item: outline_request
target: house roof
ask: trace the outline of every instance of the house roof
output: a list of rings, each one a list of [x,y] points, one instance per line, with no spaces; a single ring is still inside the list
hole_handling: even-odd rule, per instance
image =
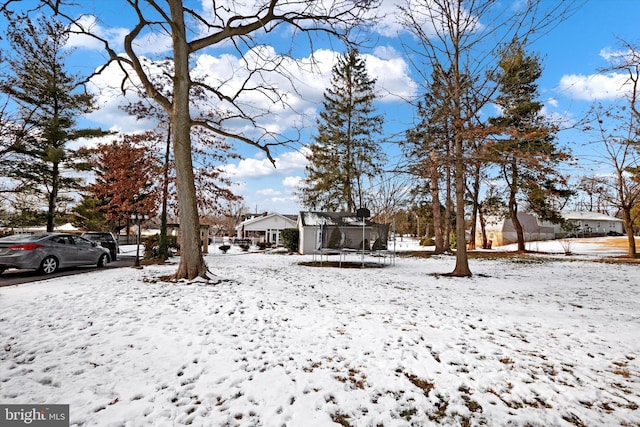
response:
[[[562,211],[561,214],[564,219],[569,220],[583,220],[601,221],[622,222],[622,220],[618,218],[595,212],[579,211]]]
[[[245,220],[235,227],[238,230],[244,226],[245,228],[263,221],[271,219],[275,217],[281,218],[285,219],[286,222],[290,222],[292,226],[295,226],[296,221],[298,216],[294,215],[285,215],[277,213],[272,213],[265,215],[259,215]]]
[[[331,212],[309,211],[301,211],[299,216],[302,226],[314,226],[329,225],[345,227],[352,226],[362,226],[362,220],[356,216],[356,213],[350,212]],[[369,224],[371,223],[365,219],[365,224]]]

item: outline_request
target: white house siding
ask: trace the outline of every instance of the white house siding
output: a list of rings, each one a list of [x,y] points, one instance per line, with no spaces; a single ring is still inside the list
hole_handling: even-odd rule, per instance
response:
[[[279,245],[280,243],[280,232],[285,229],[290,228],[296,228],[296,221],[281,214],[269,214],[251,218],[244,221],[236,227],[236,238],[256,238],[260,241],[267,241]]]
[[[575,226],[577,234],[594,235],[605,235],[610,232],[623,233],[623,221],[618,218],[595,212],[568,211],[561,212],[563,218]],[[559,225],[554,225],[557,236],[561,236],[565,234],[567,230],[562,230]]]

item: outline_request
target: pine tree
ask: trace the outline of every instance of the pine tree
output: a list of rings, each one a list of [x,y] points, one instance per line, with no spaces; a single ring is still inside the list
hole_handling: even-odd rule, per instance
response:
[[[450,121],[450,100],[443,85],[446,75],[443,71],[433,72],[433,79],[428,91],[424,96],[424,102],[419,102],[417,111],[420,121],[416,127],[406,132],[406,141],[401,144],[405,155],[409,163],[409,170],[411,174],[424,181],[430,195],[434,232],[435,253],[444,253],[450,249],[449,238],[451,217],[442,218],[440,195],[445,177],[450,175],[451,161],[450,154],[452,150],[451,143],[453,137],[451,133],[452,127]]]
[[[352,211],[367,205],[366,196],[366,180],[375,176],[381,172],[384,154],[379,143],[375,140],[374,135],[382,133],[383,115],[374,115],[375,79],[370,79],[366,71],[366,63],[357,50],[351,49],[341,56],[332,71],[331,87],[324,92],[323,109],[319,114],[318,125],[318,134],[309,148],[307,172],[301,191],[302,204],[315,209]]]
[[[498,138],[492,147],[496,162],[507,185],[507,207],[518,238],[518,251],[524,251],[524,230],[517,217],[522,198],[527,204],[529,209],[544,219],[555,221],[561,220],[559,214],[549,202],[552,197],[566,192],[560,188],[565,184],[564,178],[556,171],[559,163],[569,158],[569,154],[557,148],[555,141],[555,127],[541,114],[542,104],[535,100],[538,94],[536,83],[542,72],[538,56],[525,54],[521,44],[515,43],[504,48],[499,65],[500,69],[496,77],[500,92],[495,102],[502,108],[502,115],[488,120],[495,128]]]
[[[34,22],[28,16],[12,16],[6,33],[13,52],[7,59],[9,73],[3,77],[0,88],[18,106],[20,118],[27,132],[21,141],[22,145],[13,158],[9,176],[21,182],[26,189],[47,200],[47,231],[53,231],[56,213],[62,191],[79,187],[81,180],[69,173],[74,170],[81,170],[86,164],[79,159],[75,152],[66,147],[69,142],[79,138],[103,135],[102,131],[94,129],[75,129],[75,117],[91,111],[95,107],[92,95],[78,91],[80,79],[68,73],[64,67],[64,61],[71,52],[64,47],[68,38],[67,28],[59,22],[41,16]]]

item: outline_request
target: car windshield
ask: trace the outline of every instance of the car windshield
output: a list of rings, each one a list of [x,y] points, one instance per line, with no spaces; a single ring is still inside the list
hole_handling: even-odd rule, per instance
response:
[[[41,239],[47,236],[46,234],[14,234],[16,235],[7,236],[0,239],[0,241],[7,242],[27,242],[36,241]]]
[[[94,239],[106,238],[107,236],[107,234],[103,233],[85,233],[84,235],[83,233],[83,237],[90,239]]]

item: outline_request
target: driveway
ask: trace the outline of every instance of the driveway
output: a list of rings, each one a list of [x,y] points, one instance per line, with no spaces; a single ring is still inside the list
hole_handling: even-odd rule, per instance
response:
[[[28,283],[53,278],[79,274],[91,271],[99,270],[99,268],[95,266],[87,266],[83,267],[78,267],[61,269],[54,273],[49,275],[44,275],[32,270],[18,270],[12,269],[0,274],[0,287]],[[120,255],[117,260],[110,263],[102,269],[129,267],[134,266],[135,260],[135,256],[124,256]]]

